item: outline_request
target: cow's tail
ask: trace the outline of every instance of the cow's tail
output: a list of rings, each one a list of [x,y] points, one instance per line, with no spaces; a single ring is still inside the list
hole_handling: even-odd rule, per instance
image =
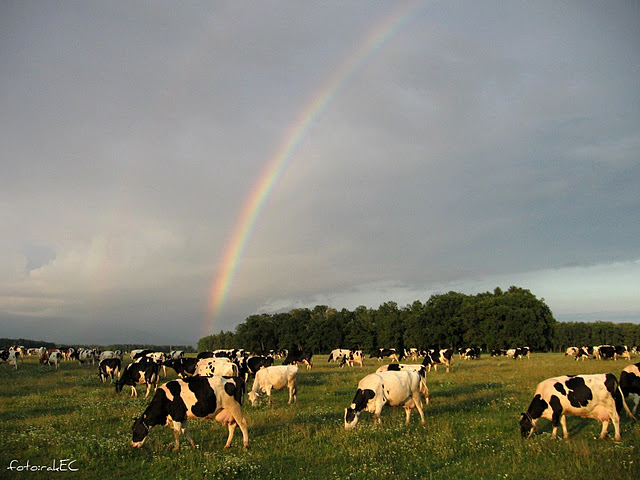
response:
[[[619,395],[620,401],[622,405],[628,416],[632,418],[635,422],[637,419],[630,410],[626,402],[624,394],[619,384],[617,388],[617,392]],[[618,401],[616,401],[616,406],[619,411],[618,405]],[[613,399],[616,400],[618,399]]]

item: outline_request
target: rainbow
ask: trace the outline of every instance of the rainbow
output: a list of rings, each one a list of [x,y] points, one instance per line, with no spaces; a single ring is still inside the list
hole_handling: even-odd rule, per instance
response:
[[[245,203],[225,251],[221,265],[213,280],[208,299],[208,316],[203,327],[203,335],[211,334],[215,322],[219,317],[229,293],[239,262],[263,209],[267,199],[295,157],[297,149],[317,119],[321,116],[337,93],[363,65],[421,9],[423,2],[416,4],[412,3],[404,5],[387,16],[365,35],[352,54],[348,56],[311,99],[288,130],[275,154],[271,157]]]

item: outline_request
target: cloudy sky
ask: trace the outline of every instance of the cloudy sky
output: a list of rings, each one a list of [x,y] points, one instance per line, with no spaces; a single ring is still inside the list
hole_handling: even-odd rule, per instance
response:
[[[356,1],[182,2],[140,1],[16,2],[0,2],[0,249],[0,336],[84,343],[134,342],[195,343],[203,334],[232,329],[250,314],[323,304],[347,309],[396,301],[400,306],[451,290],[473,294],[517,284],[544,298],[558,320],[640,321],[640,8],[636,2],[421,2]],[[270,182],[257,203],[249,204],[269,176]],[[228,289],[215,300],[216,283]]]

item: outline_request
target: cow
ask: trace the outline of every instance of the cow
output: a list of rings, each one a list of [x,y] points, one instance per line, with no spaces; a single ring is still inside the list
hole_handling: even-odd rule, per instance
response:
[[[196,366],[200,360],[196,358],[184,357],[180,357],[182,358],[168,360],[163,362],[163,366],[167,366],[174,369],[180,378],[184,378],[195,375]]]
[[[615,359],[615,347],[608,345],[601,345],[594,347],[594,354],[597,359],[602,360]]]
[[[351,350],[347,355],[343,356],[339,367],[344,367],[345,363],[351,367],[353,367],[356,362],[363,368],[364,359],[363,350]]]
[[[587,418],[593,418],[603,423],[600,439],[605,438],[609,423],[613,421],[616,442],[620,440],[619,411],[623,404],[629,416],[633,416],[627,406],[615,375],[609,373],[590,375],[573,375],[550,378],[538,384],[533,399],[526,412],[522,413],[520,422],[522,438],[529,438],[535,430],[539,418],[546,418],[552,422],[552,439],[556,438],[558,423],[562,426],[564,440],[569,439],[566,423],[566,415],[571,415]]]
[[[110,378],[110,384],[112,384],[114,377],[117,378],[119,377],[121,368],[121,360],[118,358],[107,358],[102,360],[99,364],[99,371],[98,375],[103,384],[105,383],[107,378]]]
[[[159,373],[160,365],[152,361],[142,361],[129,364],[124,370],[122,375],[116,384],[115,388],[117,393],[121,392],[124,385],[128,385],[131,386],[131,397],[137,397],[136,385],[141,384],[145,384],[147,387],[145,397],[146,399],[148,397],[152,384],[157,389],[157,385],[159,378]]]
[[[406,371],[391,371],[371,373],[360,380],[355,396],[349,407],[345,409],[344,418],[345,430],[351,430],[356,426],[360,413],[366,411],[373,414],[375,422],[381,423],[380,416],[382,409],[385,404],[392,406],[403,406],[406,414],[406,423],[409,424],[411,409],[417,408],[421,418],[421,424],[425,423],[420,393],[427,395],[428,391],[424,379],[416,372]]]
[[[60,362],[62,361],[63,357],[62,353],[58,351],[52,351],[48,356],[46,361],[47,365],[51,366],[55,366],[56,370],[58,370]]]
[[[614,346],[614,360],[617,360],[618,357],[628,359],[626,360],[631,360],[631,353],[629,350],[628,346],[624,345],[626,346]]]
[[[91,362],[93,366],[95,364],[96,356],[94,351],[89,349],[83,349],[85,348],[78,350],[78,360],[81,365],[83,365],[86,363]]]
[[[335,349],[331,351],[329,355],[328,362],[334,361],[335,362],[341,362],[344,357],[348,355],[351,351],[352,350],[346,349]]]
[[[507,350],[501,349],[492,349],[491,352],[491,357],[507,356]]]
[[[295,365],[299,363],[303,363],[307,366],[307,370],[311,369],[313,364],[312,361],[313,353],[308,351],[304,352],[300,350],[292,349],[287,355],[283,362],[283,365]]]
[[[388,358],[393,361],[398,362],[400,361],[395,348],[387,349],[383,348],[379,348],[371,353],[369,358],[377,358],[380,363],[384,358]]]
[[[426,351],[425,357],[422,363],[428,370],[430,373],[432,366],[437,373],[437,365],[446,365],[446,372],[449,373],[453,355],[453,349],[441,349],[439,350],[431,349]]]
[[[169,352],[169,359],[174,359],[183,358],[184,356],[184,351],[180,350],[173,350]]]
[[[635,415],[636,412],[640,403],[640,363],[635,363],[624,368],[620,375],[620,380],[619,382],[621,390],[625,398],[629,398],[629,400],[634,402],[634,406],[631,412]]]
[[[179,436],[184,433],[192,448],[198,448],[187,429],[187,420],[192,418],[213,419],[228,427],[229,434],[224,448],[230,448],[236,426],[240,427],[243,437],[243,445],[246,449],[249,444],[249,438],[246,420],[242,412],[241,406],[244,389],[244,381],[239,378],[213,377],[191,377],[186,379],[176,379],[161,385],[156,391],[151,402],[140,417],[135,419],[132,429],[132,447],[141,448],[153,427],[159,425],[164,425],[173,429],[174,437],[174,451],[179,450]]]
[[[461,359],[471,360],[475,359],[479,359],[481,354],[481,349],[479,348],[473,347],[469,347],[467,348],[463,348],[459,350],[459,355]]]
[[[580,354],[578,353],[582,350],[578,347],[574,346],[567,348],[564,354],[566,356],[571,356],[576,357]]]
[[[264,393],[267,397],[269,406],[271,404],[271,391],[288,387],[289,395],[288,405],[292,402],[297,403],[297,387],[298,365],[282,365],[280,366],[271,366],[260,369],[256,374],[252,388],[248,395],[250,401],[252,406],[256,406],[259,398]]]
[[[17,359],[15,350],[0,350],[0,364],[7,363],[11,366],[13,366],[17,371]]]
[[[108,350],[100,353],[99,358],[98,357],[99,364],[103,361],[101,360],[115,358],[116,356],[115,352],[110,350]]]
[[[238,376],[238,366],[235,364],[228,361],[219,361],[222,359],[214,358],[209,358],[205,359],[200,359],[196,365],[195,374],[197,376]]]
[[[273,365],[274,361],[273,357],[269,356],[259,356],[251,356],[246,359],[246,364],[248,372],[247,371],[248,375],[253,376],[262,368],[265,368]]]

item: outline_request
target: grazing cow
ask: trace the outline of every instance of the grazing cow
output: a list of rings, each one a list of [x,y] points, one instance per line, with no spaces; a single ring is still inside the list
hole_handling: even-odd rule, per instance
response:
[[[196,365],[195,374],[197,376],[238,376],[238,366],[235,364],[228,361],[219,361],[222,359],[214,358],[209,358],[205,359],[200,359]]]
[[[387,403],[391,406],[404,406],[406,415],[406,423],[409,424],[411,409],[417,408],[421,418],[421,424],[425,423],[424,416],[420,394],[428,395],[428,391],[424,379],[417,372],[406,371],[395,371],[377,372],[366,376],[360,380],[355,396],[350,406],[345,409],[344,420],[345,430],[352,430],[357,424],[360,412],[365,411],[374,414],[374,421],[381,423],[380,416],[383,406]]]
[[[628,359],[626,360],[631,360],[631,353],[629,350],[628,346],[614,346],[614,360],[617,360],[618,357]]]
[[[100,353],[99,358],[99,364],[103,361],[101,360],[107,359],[116,358],[116,355],[114,351],[108,350]]]
[[[621,372],[619,384],[625,398],[629,398],[629,400],[634,402],[634,406],[631,413],[635,414],[640,404],[640,363],[636,363],[628,366]]]
[[[352,368],[356,362],[363,368],[364,359],[363,350],[351,350],[347,355],[343,356],[339,367],[344,367],[345,364],[348,364]]]
[[[110,378],[110,384],[112,384],[114,377],[117,378],[119,377],[121,368],[121,360],[118,358],[108,358],[102,360],[99,364],[99,371],[98,375],[103,384],[105,383],[107,378]]]
[[[507,356],[507,350],[501,349],[492,349],[491,352],[491,357]]]
[[[246,364],[248,371],[248,375],[253,376],[262,368],[265,368],[273,365],[274,361],[273,357],[269,356],[251,356],[246,360]]]
[[[335,349],[330,352],[330,354],[328,360],[328,362],[335,361],[333,362],[338,362],[340,361],[352,351],[348,349]]]
[[[615,347],[608,345],[602,345],[594,347],[594,354],[597,359],[602,360],[606,360],[615,358]]]
[[[393,361],[398,362],[400,361],[395,348],[389,349],[381,348],[371,353],[369,358],[377,358],[380,363],[384,358],[388,358]]]
[[[252,389],[249,393],[248,396],[252,406],[256,406],[258,402],[258,398],[264,393],[267,397],[269,406],[271,403],[271,391],[281,389],[287,386],[289,393],[288,405],[292,402],[297,403],[297,387],[298,365],[283,365],[281,366],[271,366],[260,369],[256,374]]]
[[[180,350],[173,350],[169,352],[169,359],[174,359],[183,358],[184,356],[184,351]]]
[[[157,389],[157,385],[159,378],[159,373],[160,365],[152,361],[133,362],[127,366],[117,383],[115,388],[117,393],[121,392],[124,385],[128,385],[131,386],[131,396],[137,397],[136,385],[141,384],[145,384],[147,387],[145,397],[147,399],[152,385]]]
[[[520,424],[522,437],[529,438],[534,431],[539,418],[546,418],[552,422],[552,438],[556,438],[558,423],[562,426],[564,439],[568,440],[568,433],[566,423],[566,414],[587,418],[593,418],[603,423],[600,438],[605,438],[609,423],[613,421],[616,442],[621,440],[619,422],[619,410],[623,404],[628,414],[632,416],[621,392],[615,375],[608,373],[606,374],[561,376],[545,380],[538,385],[533,399],[526,412],[521,414]]]
[[[198,448],[187,430],[187,420],[192,418],[213,419],[228,427],[229,434],[224,448],[230,448],[236,426],[240,427],[243,437],[243,446],[247,449],[249,442],[247,423],[241,408],[244,386],[244,381],[239,378],[211,377],[192,377],[183,380],[179,379],[168,382],[157,389],[151,402],[140,417],[136,419],[132,427],[132,447],[141,448],[153,427],[159,425],[164,425],[173,429],[174,435],[174,451],[179,450],[179,437],[183,432],[193,448]]]
[[[459,354],[460,354],[460,358],[468,360],[479,359],[481,354],[481,350],[480,348],[472,347],[467,347],[469,348],[464,348],[460,349]]]
[[[50,366],[55,366],[56,370],[58,370],[60,362],[62,361],[63,357],[62,353],[58,351],[54,351],[49,354],[47,358],[46,363]]]
[[[577,357],[581,351],[582,350],[578,347],[574,346],[572,347],[568,347],[565,352],[564,355],[566,356],[570,356]]]
[[[7,363],[11,366],[13,366],[17,371],[17,361],[16,354],[15,350],[0,350],[0,364]]]
[[[284,361],[283,360],[283,365],[295,365],[299,363],[302,363],[306,365],[308,370],[312,368],[312,359],[313,355],[310,351],[305,352],[298,350],[293,349],[289,351]]]
[[[426,351],[425,357],[422,363],[428,370],[430,373],[432,366],[437,373],[437,365],[446,365],[446,372],[449,373],[453,355],[453,349],[441,349],[439,350],[431,349]]]
[[[91,362],[93,366],[95,364],[96,356],[94,351],[89,349],[83,349],[85,348],[78,350],[78,360],[81,365],[83,365],[86,363]]]
[[[376,370],[376,374],[377,373],[389,371],[410,371],[418,373],[424,381],[424,390],[421,392],[424,394],[425,404],[430,405],[430,393],[426,384],[426,369],[424,365],[416,364],[401,364],[391,363],[393,364],[384,365],[380,367]]]
[[[195,375],[196,367],[199,361],[200,360],[196,358],[182,357],[181,358],[168,360],[163,362],[163,366],[167,366],[174,369],[180,378],[183,378]]]

